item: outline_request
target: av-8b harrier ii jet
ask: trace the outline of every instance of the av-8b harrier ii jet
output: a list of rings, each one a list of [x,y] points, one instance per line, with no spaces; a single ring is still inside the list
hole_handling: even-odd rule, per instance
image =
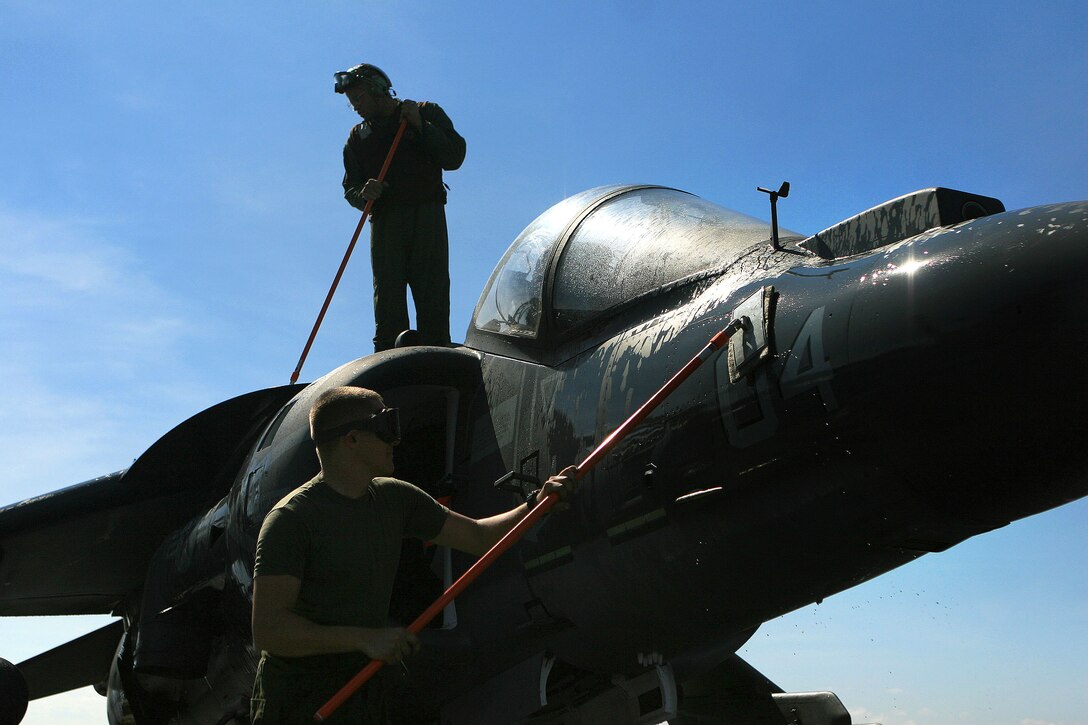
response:
[[[785,693],[734,654],[763,623],[974,536],[1088,494],[1085,360],[1088,343],[1088,201],[1008,211],[996,199],[939,188],[901,196],[806,238],[678,191],[655,186],[615,186],[578,193],[546,211],[512,243],[483,290],[462,347],[405,347],[357,359],[309,384],[265,389],[215,405],[168,432],[126,470],[0,509],[0,615],[113,613],[116,623],[3,672],[4,711],[17,721],[27,700],[89,684],[105,694],[110,723],[245,723],[255,664],[249,622],[255,539],[264,515],[277,500],[318,471],[305,417],[313,399],[332,385],[373,387],[402,412],[396,472],[474,518],[508,510],[520,494],[492,485],[501,479],[519,486],[581,458],[732,320],[743,321],[738,332],[586,476],[570,510],[547,517],[471,586],[423,633],[424,651],[413,663],[405,707],[445,723],[850,723],[850,717],[832,693]],[[392,616],[407,623],[472,563],[461,554],[405,542]]]

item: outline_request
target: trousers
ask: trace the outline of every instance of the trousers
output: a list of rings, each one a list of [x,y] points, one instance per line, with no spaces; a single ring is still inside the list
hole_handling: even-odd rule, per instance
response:
[[[429,203],[393,205],[380,209],[371,219],[371,256],[373,275],[375,324],[374,347],[376,352],[392,348],[398,335],[410,327],[407,303],[407,288],[411,289],[421,344],[446,346],[450,343],[449,321],[450,307],[449,249],[444,203]]]
[[[314,713],[359,671],[358,667],[331,666],[327,668],[292,668],[264,655],[258,665],[251,702],[250,715],[252,725],[299,725],[312,722]],[[375,677],[349,698],[326,722],[330,725],[398,725],[404,721],[393,714],[389,677]]]

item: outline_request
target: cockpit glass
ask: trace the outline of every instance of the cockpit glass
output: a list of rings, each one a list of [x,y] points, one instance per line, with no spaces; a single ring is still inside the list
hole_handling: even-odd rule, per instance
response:
[[[601,193],[595,189],[572,196],[556,204],[535,220],[517,237],[496,268],[479,303],[474,318],[477,329],[525,338],[535,338],[539,328],[545,276],[557,241],[580,211]]]
[[[557,331],[565,331],[624,303],[695,274],[724,267],[746,249],[771,237],[769,224],[672,188],[611,186],[592,189],[567,198],[542,214],[516,238],[493,273],[474,313],[474,328],[522,339],[535,339],[541,329],[546,279],[556,251],[561,249],[552,286],[551,311]]]
[[[770,237],[769,225],[762,221],[718,206],[686,193],[670,189],[651,188],[633,190],[605,202],[582,221],[564,248],[555,272],[553,311],[558,330],[568,329],[615,306],[700,272],[721,268],[745,249]]]

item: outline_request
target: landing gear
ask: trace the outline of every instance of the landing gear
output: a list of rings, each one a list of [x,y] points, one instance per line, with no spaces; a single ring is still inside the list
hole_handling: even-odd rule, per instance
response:
[[[16,725],[22,721],[27,709],[29,698],[29,692],[25,678],[16,666],[4,659],[0,659],[0,725]]]

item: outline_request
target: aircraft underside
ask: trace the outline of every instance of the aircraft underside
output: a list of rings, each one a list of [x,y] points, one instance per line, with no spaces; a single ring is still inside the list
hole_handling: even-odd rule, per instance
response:
[[[672,725],[718,724],[723,725],[851,725],[851,717],[835,695],[829,692],[786,693],[735,654],[707,671],[678,678],[677,669],[657,655],[647,655],[641,674],[609,674],[587,672],[541,652],[449,702],[440,705],[417,693],[405,692],[402,704],[405,722],[451,725],[600,725],[652,725],[666,721]],[[253,664],[241,642],[215,652],[206,678],[185,680],[124,671],[132,665],[121,647],[107,680],[95,687],[104,695],[109,725],[247,725],[249,721],[248,684],[252,679]],[[18,724],[26,705],[26,682],[14,667],[0,667],[0,725]],[[329,683],[331,692],[342,683]]]

